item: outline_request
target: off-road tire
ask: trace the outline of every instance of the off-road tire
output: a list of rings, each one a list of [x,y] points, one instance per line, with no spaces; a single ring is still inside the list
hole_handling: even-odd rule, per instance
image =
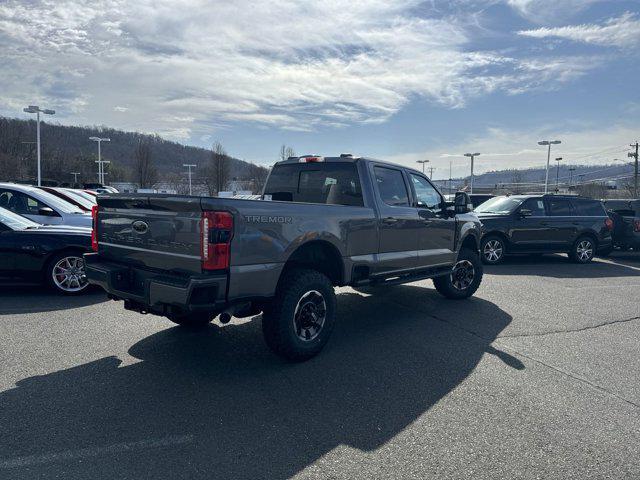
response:
[[[265,341],[269,348],[277,355],[289,361],[298,362],[307,360],[318,354],[326,344],[334,327],[336,310],[336,299],[333,286],[328,278],[318,271],[307,269],[291,269],[283,274],[278,286],[275,297],[265,309],[262,316],[262,328]],[[299,321],[301,313],[301,302],[307,302],[311,293],[315,299],[319,299],[324,310],[322,326],[318,330],[316,336],[308,340],[304,340],[299,336],[308,331],[299,328]],[[295,315],[298,308],[298,316]]]
[[[437,277],[433,279],[434,284],[436,289],[440,294],[449,299],[464,299],[473,295],[478,288],[481,282],[483,274],[483,266],[478,253],[469,249],[463,248],[459,253],[458,258],[450,274]],[[460,265],[464,265],[467,261],[473,268],[473,277],[468,286],[462,289],[458,288],[454,285],[454,276],[457,272],[456,268]]]

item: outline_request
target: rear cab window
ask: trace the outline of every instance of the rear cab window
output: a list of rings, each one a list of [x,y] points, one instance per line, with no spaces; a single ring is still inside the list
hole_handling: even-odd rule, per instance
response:
[[[354,206],[364,206],[359,174],[355,163],[328,163],[287,164],[275,166],[269,177],[264,193],[266,201],[267,200]]]

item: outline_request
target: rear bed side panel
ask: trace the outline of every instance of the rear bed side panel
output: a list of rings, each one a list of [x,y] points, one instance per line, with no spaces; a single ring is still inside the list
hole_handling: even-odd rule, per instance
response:
[[[375,214],[371,208],[334,205],[323,205],[286,202],[202,198],[203,209],[218,209],[230,211],[234,216],[234,234],[231,246],[231,260],[229,298],[259,296],[268,297],[273,295],[280,274],[287,260],[300,246],[312,241],[325,241],[334,246],[343,258],[343,262],[348,269],[345,273],[347,280],[350,275],[351,257],[376,253],[377,245]]]

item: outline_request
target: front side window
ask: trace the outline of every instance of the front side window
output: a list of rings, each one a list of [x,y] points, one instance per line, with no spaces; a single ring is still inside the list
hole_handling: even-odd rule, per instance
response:
[[[415,174],[410,174],[411,182],[416,193],[417,207],[426,208],[433,210],[439,210],[442,200],[441,196],[437,191],[425,178]]]
[[[548,200],[549,210],[549,214],[552,216],[571,216],[573,212],[572,211],[570,202],[566,199],[556,198],[551,198]]]
[[[381,198],[384,203],[391,206],[409,206],[409,198],[405,182],[401,171],[395,169],[383,167],[375,167],[374,170],[377,187]]]
[[[546,216],[545,212],[544,203],[542,199],[530,198],[523,203],[519,211],[525,210],[529,210],[532,216]]]
[[[41,208],[46,206],[35,199],[23,193],[9,190],[0,191],[0,206],[18,215],[38,215]]]

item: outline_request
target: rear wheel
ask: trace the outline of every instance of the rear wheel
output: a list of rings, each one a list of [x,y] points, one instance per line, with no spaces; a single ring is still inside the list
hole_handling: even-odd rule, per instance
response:
[[[500,236],[490,235],[482,239],[481,246],[482,263],[493,265],[502,263],[506,249],[504,241]]]
[[[569,253],[569,258],[574,262],[583,264],[591,262],[594,256],[596,250],[596,246],[594,240],[590,237],[586,236],[582,236],[577,239]]]
[[[75,295],[83,293],[87,288],[89,284],[85,272],[85,266],[82,252],[62,252],[51,258],[47,265],[46,276],[47,282],[51,288],[60,293],[67,295]]]
[[[326,276],[314,270],[294,269],[284,274],[273,300],[263,313],[262,322],[263,335],[268,346],[276,354],[290,361],[304,361],[318,354],[327,342],[334,326],[336,307],[335,293],[332,284]]]
[[[191,328],[201,328],[205,326],[210,323],[212,319],[212,315],[207,312],[194,312],[185,314],[177,315],[172,315],[168,317],[171,321],[181,326]]]
[[[463,299],[472,296],[478,288],[481,282],[483,274],[483,270],[482,263],[477,253],[468,249],[462,249],[459,254],[457,261],[450,274],[434,278],[433,280],[436,290],[445,297],[451,299]]]

